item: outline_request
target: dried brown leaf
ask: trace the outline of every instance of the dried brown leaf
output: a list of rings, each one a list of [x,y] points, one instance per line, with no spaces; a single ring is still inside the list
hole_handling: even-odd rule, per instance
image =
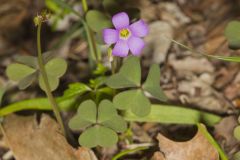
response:
[[[91,150],[84,148],[80,148],[76,150],[69,145],[63,135],[61,134],[59,126],[54,120],[47,115],[43,115],[40,120],[39,125],[35,116],[24,116],[10,115],[4,119],[3,127],[5,132],[5,139],[9,146],[13,152],[16,159],[19,160],[97,160],[94,154]]]
[[[165,159],[163,159],[160,155],[160,153],[155,154],[153,158],[155,158],[154,160],[219,160],[219,156],[217,151],[209,142],[205,137],[199,130],[196,135],[190,140],[185,142],[179,142],[173,141],[167,138],[161,134],[158,134],[157,138],[159,142],[159,146],[162,153],[163,152]],[[157,157],[161,157],[159,158],[157,159]]]

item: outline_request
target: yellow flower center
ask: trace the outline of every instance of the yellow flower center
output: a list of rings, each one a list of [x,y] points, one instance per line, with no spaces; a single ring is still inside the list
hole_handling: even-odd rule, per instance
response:
[[[127,39],[130,35],[131,34],[129,30],[127,29],[121,29],[119,33],[120,37],[120,38],[125,39]]]

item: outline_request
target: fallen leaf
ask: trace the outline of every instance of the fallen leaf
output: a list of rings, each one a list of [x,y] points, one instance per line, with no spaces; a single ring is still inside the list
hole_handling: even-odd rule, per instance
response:
[[[158,134],[157,138],[159,142],[159,146],[161,151],[164,155],[165,159],[163,159],[159,152],[155,154],[153,158],[155,158],[154,160],[219,160],[219,156],[217,151],[210,143],[200,131],[198,131],[196,135],[190,140],[185,142],[179,142],[173,141],[167,138],[161,134]]]
[[[4,139],[9,146],[12,151],[13,151],[14,155],[17,160],[97,160],[94,154],[91,150],[84,148],[80,148],[77,150],[71,147],[67,142],[64,136],[61,134],[59,126],[50,116],[43,114],[40,120],[39,125],[37,121],[36,116],[21,116],[13,115],[7,116],[4,120],[3,127],[5,131],[5,135]]]

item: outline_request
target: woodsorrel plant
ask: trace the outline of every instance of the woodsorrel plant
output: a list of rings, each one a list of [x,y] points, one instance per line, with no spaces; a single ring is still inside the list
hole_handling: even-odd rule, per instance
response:
[[[88,83],[75,82],[70,84],[61,97],[54,98],[52,92],[59,86],[59,80],[64,74],[67,68],[67,64],[65,60],[61,58],[55,58],[51,52],[42,54],[41,47],[41,29],[42,23],[48,19],[48,14],[45,12],[35,18],[34,21],[37,27],[37,36],[38,56],[18,56],[15,58],[16,62],[8,66],[6,72],[10,80],[17,81],[20,89],[28,88],[36,79],[40,87],[46,94],[47,98],[38,98],[15,103],[0,109],[0,117],[13,112],[30,109],[43,110],[48,110],[52,109],[63,133],[66,133],[64,122],[59,111],[67,111],[72,110],[77,111],[68,123],[70,128],[73,130],[81,131],[79,138],[80,145],[88,147],[94,147],[98,146],[107,147],[111,146],[117,143],[119,134],[126,132],[127,129],[132,130],[128,126],[128,122],[134,121],[139,122],[153,122],[177,124],[196,124],[203,122],[207,125],[211,126],[222,120],[219,116],[192,109],[163,104],[167,102],[167,98],[160,86],[160,70],[159,65],[155,64],[151,65],[146,79],[142,81],[141,70],[140,55],[145,45],[143,39],[148,33],[148,26],[139,16],[139,10],[133,8],[121,9],[117,1],[103,0],[104,12],[97,10],[88,10],[88,6],[85,0],[82,0],[84,15],[80,14],[63,1],[59,0],[47,0],[49,8],[54,8],[52,12],[64,11],[73,13],[80,18],[76,26],[74,25],[74,30],[82,29],[89,47],[89,61],[93,71],[92,76]],[[239,49],[240,44],[239,37],[239,22],[232,22],[227,28],[225,34],[229,41],[230,47]],[[103,65],[102,55],[99,47],[107,44],[108,50],[108,54],[112,69],[111,75],[108,74],[108,68]],[[209,57],[229,61],[240,62],[240,57],[234,57],[214,56],[201,52],[197,52]],[[195,52],[194,50],[176,41],[171,40],[181,46]],[[213,140],[210,134],[205,134],[215,146],[218,146]],[[224,154],[219,147],[216,149],[221,153],[220,155],[224,160]],[[237,137],[239,137],[239,126],[235,131]],[[155,99],[160,104],[153,104],[151,99]]]

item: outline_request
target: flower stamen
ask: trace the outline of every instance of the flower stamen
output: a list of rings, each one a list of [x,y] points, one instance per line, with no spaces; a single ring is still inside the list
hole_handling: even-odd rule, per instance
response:
[[[131,32],[127,29],[121,29],[119,33],[120,38],[123,39],[128,39],[131,34]]]

